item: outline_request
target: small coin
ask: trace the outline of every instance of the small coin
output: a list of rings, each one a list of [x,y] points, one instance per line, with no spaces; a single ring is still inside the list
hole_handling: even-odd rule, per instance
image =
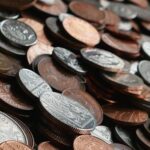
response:
[[[96,121],[94,117],[90,111],[84,106],[78,102],[63,95],[58,93],[50,92],[44,92],[40,97],[40,102],[42,106],[49,114],[49,117],[52,116],[60,123],[58,124],[62,124],[62,126],[64,126],[68,127],[68,129],[72,130],[76,133],[88,133],[95,128],[96,124]]]
[[[79,18],[71,16],[72,17],[69,17],[65,18],[63,22],[63,26],[67,33],[77,40],[89,46],[93,46],[97,45],[100,41],[100,37],[101,38],[99,33],[98,32],[92,25],[85,21]]]
[[[126,125],[126,124],[129,125],[140,125],[144,123],[148,120],[148,114],[144,111],[138,110],[140,109],[132,108],[128,108],[124,106],[116,104],[107,104],[109,105],[105,105],[101,108],[103,108],[104,114],[106,116],[112,120],[118,123]]]
[[[123,70],[124,64],[123,60],[114,54],[110,52],[100,49],[96,48],[86,48],[88,49],[83,49],[81,50],[81,54],[86,61],[92,64],[96,67],[105,71],[116,72],[120,71],[122,68]]]
[[[3,150],[15,150],[13,149],[22,150],[33,150],[31,148],[24,144],[16,141],[7,141],[0,144],[0,149]]]
[[[131,148],[125,145],[116,143],[114,144],[110,144],[113,146],[114,150],[133,150]]]
[[[26,69],[24,68],[20,70],[18,74],[18,82],[23,89],[24,89],[29,96],[31,96],[35,98],[39,98],[39,97],[43,92],[48,91],[52,91],[51,87],[37,74],[34,72],[28,69]]]
[[[77,137],[74,142],[73,144],[74,150],[86,150],[84,149],[88,150],[92,150],[90,149],[97,150],[105,150],[103,149],[108,150],[113,150],[112,146],[106,143],[101,140],[89,135],[82,135],[78,137]]]
[[[1,25],[0,30],[3,36],[13,44],[17,46],[26,47],[30,46],[35,44],[37,39],[36,33],[34,32],[32,28],[22,22],[15,20],[6,20],[2,21]]]
[[[67,69],[68,69],[78,74],[85,74],[86,72],[86,71],[83,66],[80,62],[76,55],[72,52],[64,48],[59,47],[55,47],[53,53],[54,59],[55,57],[57,61],[58,60],[60,63],[61,64]]]
[[[95,137],[100,139],[109,144],[113,143],[112,137],[112,133],[109,127],[103,126],[97,126],[91,133],[91,135]]]
[[[39,150],[59,150],[59,149],[55,147],[48,141],[44,142],[43,142],[39,144],[38,149]]]

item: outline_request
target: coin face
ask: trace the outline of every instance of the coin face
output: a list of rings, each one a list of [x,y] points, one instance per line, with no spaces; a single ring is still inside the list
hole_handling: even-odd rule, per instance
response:
[[[82,135],[78,137],[75,139],[73,146],[74,148],[74,150],[86,150],[84,149],[89,150],[93,150],[91,149],[96,150],[105,150],[103,149],[108,150],[113,150],[113,148],[108,144],[104,142],[103,141],[89,135]]]
[[[39,98],[40,95],[45,91],[52,91],[51,87],[37,74],[34,72],[28,69],[21,69],[18,74],[18,81],[21,87],[29,92],[28,94],[33,96],[37,98]]]
[[[83,131],[81,130],[93,130],[94,127],[95,129],[96,122],[95,118],[89,110],[78,102],[63,95],[58,93],[46,92],[40,96],[40,103],[49,114],[61,122],[68,126],[72,126],[70,127],[76,129]]]
[[[124,64],[123,60],[114,54],[110,52],[103,50],[95,48],[89,48],[81,50],[81,54],[85,60],[95,65],[96,67],[106,71],[115,72],[119,71],[119,70],[123,69],[124,65]]]
[[[68,17],[63,20],[63,26],[67,33],[77,40],[89,46],[93,46],[97,45],[100,41],[100,37],[101,38],[99,33],[98,32],[92,25],[85,21],[79,18],[71,16],[72,17]]]
[[[64,64],[64,68],[65,67],[76,73],[81,74],[85,74],[86,72],[86,71],[82,65],[81,64],[79,60],[78,60],[76,55],[70,51],[64,48],[59,47],[55,47],[53,53],[54,57],[56,57],[56,60],[57,58],[60,63],[61,61],[61,64]]]
[[[37,38],[36,34],[31,27],[30,27],[22,22],[14,20],[4,20],[1,24],[0,30],[3,36],[13,44],[17,46],[27,47],[32,45],[36,43]]]

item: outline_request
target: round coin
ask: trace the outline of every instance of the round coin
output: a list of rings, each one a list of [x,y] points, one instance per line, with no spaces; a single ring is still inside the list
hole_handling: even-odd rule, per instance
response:
[[[9,19],[17,19],[18,18],[20,14],[18,12],[12,11],[7,11],[3,9],[1,9],[0,12],[0,20]]]
[[[117,72],[121,70],[122,68],[123,70],[124,64],[123,60],[114,54],[110,52],[100,49],[94,48],[86,48],[88,49],[83,49],[81,50],[81,54],[85,60],[96,67],[105,71],[113,72]]]
[[[44,142],[43,142],[39,144],[38,149],[39,150],[59,150],[59,149],[55,147],[48,141]]]
[[[150,119],[147,120],[147,121],[143,126],[147,134],[147,136],[148,134],[150,138]]]
[[[114,149],[115,150],[133,150],[131,148],[125,145],[116,143],[114,144],[112,144],[112,145]]]
[[[90,149],[97,150],[105,150],[103,149],[108,150],[113,150],[112,146],[104,142],[103,141],[89,135],[82,135],[78,137],[77,137],[74,142],[73,144],[74,150],[86,150],[84,149],[88,150],[92,150]]]
[[[145,54],[148,59],[150,59],[150,42],[146,41],[148,42],[143,42],[142,46],[142,50],[144,54]]]
[[[36,34],[31,27],[30,27],[26,24],[22,22],[15,20],[4,20],[1,24],[0,30],[3,36],[13,44],[17,46],[26,47],[33,45],[36,43],[37,38]]]
[[[101,38],[99,33],[98,32],[92,25],[85,21],[81,19],[76,17],[71,16],[66,18],[63,21],[63,26],[67,33],[77,40],[89,46],[93,46],[97,45],[100,41],[100,37]]]

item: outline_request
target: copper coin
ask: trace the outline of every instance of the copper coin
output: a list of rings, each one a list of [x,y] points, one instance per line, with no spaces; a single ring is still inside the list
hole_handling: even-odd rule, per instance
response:
[[[0,7],[12,10],[23,10],[28,8],[32,6],[36,1],[37,0],[16,0],[10,1],[12,0],[9,0],[5,1],[0,1]]]
[[[105,15],[104,11],[101,11],[93,4],[80,1],[72,1],[69,5],[70,10],[76,15],[88,21],[94,22],[102,24],[104,23]]]
[[[90,149],[97,150],[113,150],[112,146],[111,146],[108,144],[104,142],[103,141],[89,135],[82,135],[78,137],[77,137],[74,142],[73,144],[74,150],[86,150],[84,149],[88,150],[92,150]]]
[[[44,142],[43,142],[38,145],[38,150],[59,150],[59,149],[55,147],[48,141]]]
[[[143,8],[144,8],[148,7],[149,3],[148,4],[148,0],[128,0],[131,2]]]
[[[67,33],[77,40],[89,46],[93,46],[97,45],[100,41],[100,37],[101,38],[99,33],[98,32],[92,25],[85,21],[76,17],[71,17],[73,16],[65,18],[63,22],[63,26]]]
[[[122,144],[114,143],[115,144],[110,144],[113,146],[114,150],[133,150],[131,148],[127,146]]]
[[[44,44],[44,43],[38,41],[37,44],[36,44],[28,49],[27,54],[27,59],[29,64],[30,64],[34,61],[36,57],[41,55],[46,54],[51,55],[53,51],[53,47],[48,44]]]
[[[39,10],[49,15],[52,15],[57,16],[62,13],[66,13],[67,11],[67,5],[61,0],[51,0],[53,1],[48,1],[45,3],[41,1],[38,1],[34,6]]]
[[[66,71],[62,69],[62,68],[55,64],[54,63],[50,57],[46,57],[44,58],[39,62],[37,67],[38,69],[39,74],[44,78],[42,79],[45,79],[50,86],[55,89],[62,92],[63,91],[66,89],[71,88],[78,89],[82,89],[84,88],[82,83],[81,82],[81,81],[77,76],[73,75]]]
[[[140,109],[133,108],[129,108],[121,105],[115,104],[108,104],[110,105],[105,105],[102,107],[104,112],[104,116],[105,115],[109,118],[118,123],[120,123],[126,125],[140,125],[144,123],[148,120],[148,114],[144,111],[138,110]]]
[[[95,117],[97,121],[97,124],[101,124],[103,119],[103,113],[101,107],[91,95],[83,91],[74,89],[65,89],[67,90],[63,91],[63,95],[64,95],[73,99],[77,101],[82,104],[90,110],[90,111]]]
[[[20,150],[33,150],[31,148],[24,144],[16,141],[7,141],[0,144],[0,149],[3,150],[15,150],[13,149]]]

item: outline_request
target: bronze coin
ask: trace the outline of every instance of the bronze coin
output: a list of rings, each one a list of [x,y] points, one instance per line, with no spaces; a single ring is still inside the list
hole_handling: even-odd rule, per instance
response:
[[[76,17],[71,16],[66,18],[63,21],[63,26],[67,33],[77,40],[89,46],[93,46],[97,45],[100,41],[101,37],[97,30],[90,24],[87,22],[81,19]]]
[[[10,1],[12,0],[9,0],[5,1],[0,1],[0,7],[12,10],[23,10],[28,8],[32,6],[36,1],[37,0],[16,0]]]
[[[63,91],[63,95],[64,95],[73,99],[76,101],[77,101],[82,104],[90,110],[90,111],[95,117],[97,121],[97,123],[98,125],[102,123],[103,117],[103,113],[101,107],[91,95],[86,92],[80,90],[72,89],[65,89],[67,90]]]
[[[16,141],[7,141],[0,144],[0,150],[16,150],[14,149],[19,150],[33,150],[31,148],[24,144]]]
[[[52,15],[57,16],[62,13],[66,13],[67,11],[67,5],[61,0],[54,0],[52,1],[47,1],[45,4],[43,1],[39,1],[34,5],[35,7],[36,8],[41,11],[49,15]]]
[[[30,47],[27,52],[27,59],[29,64],[33,64],[32,63],[35,59],[36,57],[41,55],[46,54],[51,55],[53,51],[53,47],[48,44],[43,43],[39,41],[35,44],[35,45]]]
[[[143,8],[147,8],[149,4],[148,0],[128,0],[131,2]]]
[[[115,144],[110,144],[113,146],[114,150],[133,150],[131,148],[127,146],[122,144],[114,143]]]
[[[131,108],[116,104],[107,104],[109,105],[105,105],[102,107],[104,112],[104,115],[116,122],[121,124],[128,125],[140,125],[144,123],[148,120],[148,114],[144,111],[134,108]]]
[[[90,149],[95,150],[113,150],[113,147],[110,145],[104,142],[103,141],[96,138],[92,136],[88,135],[82,135],[78,137],[77,137],[74,142],[73,144],[74,150],[86,150],[84,149],[88,150],[92,150]]]
[[[76,76],[62,69],[62,68],[55,64],[54,63],[50,57],[43,57],[45,58],[41,59],[37,66],[39,74],[44,78],[42,79],[45,79],[50,86],[56,90],[61,91],[61,92],[65,90],[66,89],[71,88],[78,89],[82,89],[84,88],[82,82],[81,84],[81,80]]]
[[[38,145],[38,150],[59,150],[59,149],[55,147],[48,141],[44,142],[43,142]]]
[[[69,5],[70,10],[76,15],[88,21],[94,22],[98,23],[103,24],[105,19],[105,15],[104,11],[101,11],[93,4],[80,1],[72,1]]]

